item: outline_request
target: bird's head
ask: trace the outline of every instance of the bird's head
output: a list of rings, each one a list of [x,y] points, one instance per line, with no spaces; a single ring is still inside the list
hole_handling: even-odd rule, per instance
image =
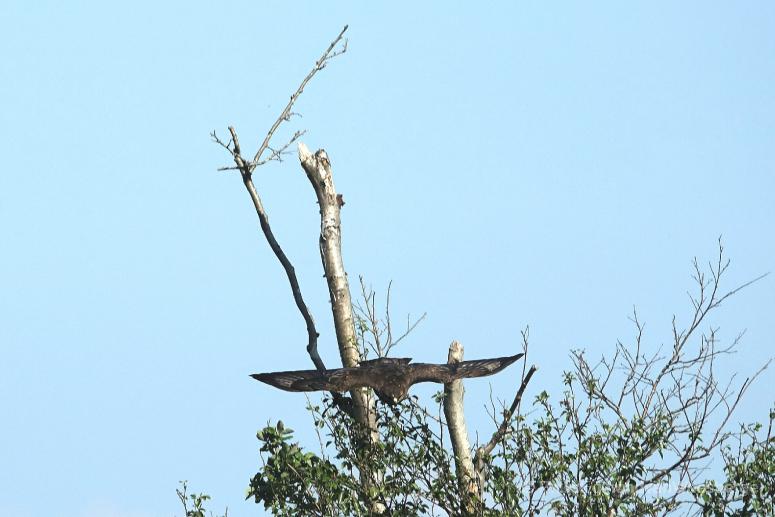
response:
[[[408,394],[406,390],[402,390],[395,386],[389,386],[379,390],[374,390],[378,397],[382,402],[392,406],[399,404]]]

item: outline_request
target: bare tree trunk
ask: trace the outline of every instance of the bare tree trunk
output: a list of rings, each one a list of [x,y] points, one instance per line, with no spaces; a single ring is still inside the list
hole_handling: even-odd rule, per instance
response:
[[[462,380],[459,379],[444,385],[444,411],[455,459],[458,488],[463,508],[466,514],[474,514],[475,506],[479,496],[478,486],[475,475],[475,471],[471,456],[470,444],[465,420],[463,399],[464,391]],[[453,341],[449,347],[448,364],[462,362],[464,353],[463,346],[457,341]]]
[[[298,148],[300,162],[315,191],[320,208],[321,226],[319,245],[324,271],[328,286],[340,356],[344,367],[357,367],[360,361],[360,354],[357,343],[349,284],[342,257],[341,242],[340,210],[343,203],[341,195],[337,195],[334,185],[330,162],[325,150],[321,149],[312,154],[306,146],[300,142]],[[376,443],[379,438],[376,423],[376,412],[374,398],[366,387],[351,391],[355,418],[366,432],[364,437],[367,443]],[[382,477],[378,471],[365,472],[370,483],[379,483]],[[372,510],[379,514],[384,509],[378,504],[374,504]]]
[[[334,318],[335,329],[343,367],[356,367],[361,360],[357,344],[349,285],[343,262],[341,251],[341,233],[340,210],[331,170],[330,162],[325,151],[321,149],[313,155],[303,143],[299,143],[298,148],[300,162],[315,191],[320,208],[321,222],[321,229],[319,245],[325,274],[328,285]]]

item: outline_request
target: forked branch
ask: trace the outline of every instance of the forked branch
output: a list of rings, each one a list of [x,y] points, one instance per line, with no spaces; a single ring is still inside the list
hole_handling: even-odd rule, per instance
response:
[[[308,83],[316,73],[324,68],[329,60],[345,52],[347,45],[346,39],[340,49],[336,50],[337,46],[342,40],[347,27],[346,25],[318,60],[291,97],[288,103],[269,129],[262,143],[252,159],[246,159],[243,155],[235,127],[229,126],[230,139],[226,143],[218,137],[214,130],[211,134],[212,140],[228,151],[233,159],[235,166],[218,168],[221,170],[238,170],[254,205],[263,234],[287,275],[295,303],[304,320],[308,336],[307,351],[316,368],[325,371],[325,366],[317,350],[318,333],[312,316],[302,296],[295,269],[273,234],[268,217],[256,188],[252,181],[252,173],[256,167],[273,160],[280,160],[283,153],[305,133],[297,130],[288,142],[276,149],[270,147],[271,140],[282,123],[289,120],[293,114],[291,110]],[[262,157],[268,149],[271,154],[262,161]]]
[[[325,68],[330,60],[345,53],[347,49],[347,40],[342,38],[349,27],[345,25],[341,32],[330,44],[301,83],[297,89],[291,96],[288,103],[269,129],[252,160],[248,160],[242,157],[238,142],[234,138],[228,142],[224,143],[213,130],[211,134],[212,139],[232,154],[236,166],[219,167],[218,171],[233,170],[238,170],[243,174],[251,174],[255,168],[274,160],[281,161],[281,157],[289,147],[299,139],[305,132],[304,130],[296,131],[289,141],[277,149],[271,149],[270,144],[275,133],[282,123],[289,121],[292,116],[299,114],[292,111],[294,105],[303,92],[306,86],[316,73]],[[269,149],[270,155],[262,160],[263,155]],[[229,128],[233,136],[233,129]],[[337,48],[341,41],[341,47]]]

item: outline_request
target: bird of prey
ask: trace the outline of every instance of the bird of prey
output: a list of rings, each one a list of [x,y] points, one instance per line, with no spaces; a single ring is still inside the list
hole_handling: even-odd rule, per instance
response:
[[[318,391],[345,392],[356,388],[367,387],[372,388],[383,402],[395,405],[407,396],[409,388],[414,384],[422,382],[448,383],[458,379],[465,378],[488,376],[499,372],[523,356],[524,354],[503,357],[465,361],[449,364],[410,363],[410,358],[384,358],[362,361],[358,367],[323,370],[302,370],[254,374],[250,377],[280,389],[295,392]]]

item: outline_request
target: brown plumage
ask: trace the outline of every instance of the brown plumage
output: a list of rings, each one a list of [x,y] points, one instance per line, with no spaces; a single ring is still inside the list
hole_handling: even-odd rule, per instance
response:
[[[383,402],[395,405],[407,396],[409,388],[414,384],[422,382],[448,383],[457,379],[486,376],[500,372],[525,354],[518,354],[513,356],[466,361],[450,364],[434,364],[420,363],[410,364],[411,358],[382,358],[360,362],[359,367],[334,369],[324,371],[314,370],[306,370],[253,374],[251,377],[280,389],[296,392],[317,391],[347,392],[355,388],[366,387],[372,388]]]

